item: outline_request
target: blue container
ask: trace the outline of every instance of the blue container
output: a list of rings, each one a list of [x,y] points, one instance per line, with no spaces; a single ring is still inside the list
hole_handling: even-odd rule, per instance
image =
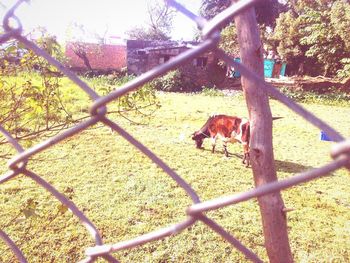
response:
[[[230,78],[239,78],[241,76],[240,72],[233,67],[230,67],[230,72],[228,76]],[[234,61],[240,63],[240,58],[235,58]]]
[[[275,61],[271,59],[264,59],[264,76],[268,78],[271,78],[273,73],[273,69],[274,67]]]
[[[271,59],[264,59],[264,76],[268,78],[272,78],[273,72],[274,66],[275,68],[275,60]],[[231,66],[231,71],[228,77],[233,78],[239,78],[241,75],[239,71],[238,71],[232,67]],[[280,75],[283,76],[285,75],[286,67],[286,63],[282,63],[281,69],[280,71]],[[235,58],[234,61],[241,63],[240,58]]]
[[[282,66],[280,72],[280,76],[285,76],[286,67],[286,63],[282,63]]]
[[[233,77],[238,78],[241,76],[240,72],[236,70],[235,70],[233,74]],[[235,58],[234,61],[241,63],[240,58]]]
[[[321,130],[320,135],[320,140],[325,141],[332,141],[323,130],[322,132]]]

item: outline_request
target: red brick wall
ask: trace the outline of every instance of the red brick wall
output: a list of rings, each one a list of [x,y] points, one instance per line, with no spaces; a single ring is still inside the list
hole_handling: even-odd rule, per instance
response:
[[[83,45],[88,57],[90,64],[93,69],[102,70],[119,70],[124,67],[126,67],[126,46],[120,45],[100,44],[84,43],[80,43],[80,45]],[[65,54],[68,60],[67,65],[73,68],[82,69],[86,69],[82,59],[79,58],[73,51],[73,47],[76,43],[67,43],[66,48]]]

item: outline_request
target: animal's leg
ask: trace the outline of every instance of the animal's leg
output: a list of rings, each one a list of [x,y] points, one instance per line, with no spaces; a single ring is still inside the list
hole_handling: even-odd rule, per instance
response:
[[[225,143],[224,148],[224,152],[226,157],[230,157],[229,156],[227,149],[227,145]]]
[[[248,153],[244,153],[244,157],[242,163],[247,165],[245,166],[248,167],[249,167],[250,163],[250,158],[249,151]]]
[[[214,153],[216,144],[216,140],[217,138],[216,137],[212,137],[211,139],[212,147],[212,153]]]
[[[249,149],[248,145],[243,145],[244,156],[242,162],[244,164],[246,164],[246,167],[249,167],[250,161]]]
[[[250,155],[248,151],[246,154],[246,158],[247,162],[246,163],[246,167],[249,167],[250,163]]]
[[[230,157],[229,156],[227,149],[227,142],[224,142],[223,144],[224,152],[226,157]]]

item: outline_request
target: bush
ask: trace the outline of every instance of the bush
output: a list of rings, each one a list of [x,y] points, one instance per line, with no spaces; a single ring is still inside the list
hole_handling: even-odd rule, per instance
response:
[[[342,78],[346,78],[350,77],[350,58],[345,58],[341,60],[341,62],[343,66],[343,68],[337,71],[337,77]]]
[[[91,77],[87,77],[83,78],[84,80],[92,86],[95,91],[104,96],[108,94],[117,88],[123,85],[133,79],[135,77],[132,75],[127,75],[120,77],[112,77],[104,75],[100,75],[100,76],[89,78]]]
[[[117,107],[109,113],[117,113],[123,117],[125,117],[133,123],[144,124],[148,122],[153,115],[154,112],[161,107],[160,102],[156,95],[156,91],[150,83],[145,83],[143,87],[136,90],[128,93],[122,96],[115,101]],[[92,78],[85,78],[85,80],[99,95],[105,96],[118,89],[125,84],[131,81],[136,76],[130,75],[125,75],[119,78],[115,77],[111,78],[108,76],[101,76],[96,77]]]
[[[8,77],[3,77],[0,81],[0,124],[17,139],[24,138],[30,139],[38,137],[41,133],[48,133],[52,130],[55,134],[61,128],[69,125],[72,121],[72,113],[68,110],[64,101],[64,97],[61,91],[61,83],[59,78],[46,76],[33,73],[22,73],[21,75]]]
[[[346,92],[341,92],[335,88],[333,87],[329,87],[326,92],[321,94],[317,93],[302,91],[295,91],[290,89],[286,87],[283,87],[279,90],[288,97],[292,99],[296,102],[307,103],[311,103],[328,105],[341,106],[349,106],[350,96],[350,94],[344,93]]]
[[[167,74],[154,80],[151,82],[151,86],[156,89],[159,90],[170,92],[189,92],[194,90],[195,88],[195,84],[179,70],[177,69],[167,73]]]

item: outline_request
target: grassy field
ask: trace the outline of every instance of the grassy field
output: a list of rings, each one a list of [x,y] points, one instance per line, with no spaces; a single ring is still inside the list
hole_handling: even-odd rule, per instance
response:
[[[29,162],[28,167],[71,198],[95,224],[102,234],[105,243],[114,243],[136,237],[140,235],[181,221],[186,218],[185,210],[191,203],[190,198],[163,172],[117,134],[104,127],[85,131],[37,155]],[[162,105],[148,125],[134,125],[115,115],[110,116],[158,155],[184,178],[196,191],[203,201],[248,190],[254,187],[251,169],[244,167],[238,157],[223,158],[222,148],[218,146],[215,154],[211,154],[209,140],[204,143],[205,150],[197,150],[189,135],[202,126],[211,113],[221,113],[242,116],[247,116],[246,106],[242,96],[215,96],[163,93],[158,93]],[[20,247],[30,262],[74,262],[84,258],[84,249],[94,244],[87,232],[69,211],[65,211],[51,195],[24,176],[18,177],[0,186],[0,226]],[[296,209],[288,214],[289,236],[295,262],[350,262],[350,209],[349,172],[342,168],[327,177],[282,191],[286,207]],[[246,262],[245,257],[202,223],[198,223],[178,235],[135,248],[113,253],[122,262]],[[271,100],[272,115],[285,117],[274,122],[274,148],[278,177],[282,179],[307,169],[317,167],[330,161],[329,150],[332,143],[319,140],[319,131],[276,101]],[[216,221],[264,260],[268,261],[264,246],[259,209],[256,199],[208,213],[209,217]],[[308,104],[304,106],[335,127],[346,137],[350,138],[350,107],[343,107]],[[0,262],[15,262],[10,250],[0,241]],[[242,154],[241,146],[231,144],[228,149],[232,153]],[[7,171],[6,160],[0,160],[0,173]],[[25,218],[25,212],[29,210],[36,215]]]

